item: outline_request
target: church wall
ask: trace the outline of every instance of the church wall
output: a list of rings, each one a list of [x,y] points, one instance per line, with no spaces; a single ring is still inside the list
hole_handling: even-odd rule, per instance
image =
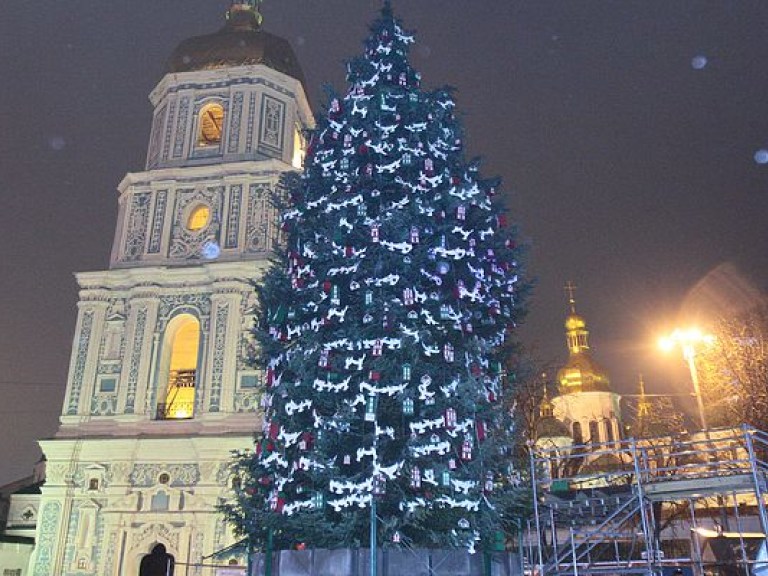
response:
[[[584,441],[608,442],[609,437],[607,429],[610,425],[615,440],[621,439],[620,404],[620,396],[612,392],[592,391],[573,394],[563,394],[552,399],[555,417],[566,424],[572,432],[574,422],[580,423]],[[590,422],[596,422],[599,436],[596,440],[590,436]]]
[[[247,362],[255,297],[250,279],[259,277],[265,266],[264,261],[182,269],[144,269],[140,271],[112,271],[78,275],[82,288],[76,343],[62,423],[66,426],[122,423],[128,425],[157,418],[156,409],[162,398],[165,374],[160,359],[168,345],[163,336],[170,321],[181,313],[191,314],[201,322],[201,349],[197,372],[195,420],[220,420],[223,415],[242,414],[258,409],[258,395],[256,387],[243,387],[243,376],[260,376]],[[109,434],[120,434],[120,429],[110,428]],[[144,285],[150,277],[154,286]]]
[[[272,195],[281,174],[288,167],[269,160],[268,165],[251,163],[237,165],[238,171],[230,170],[212,174],[210,169],[199,169],[188,171],[170,170],[159,173],[142,173],[128,175],[121,186],[118,221],[112,254],[112,268],[152,264],[187,265],[214,259],[221,261],[264,258],[274,247],[273,243],[279,232],[275,227],[276,211],[272,204]],[[186,224],[191,209],[201,205],[209,206],[212,212],[209,223],[203,230],[195,231],[187,229]]]
[[[226,497],[231,480],[228,465],[231,451],[250,447],[252,442],[249,434],[213,438],[139,439],[135,438],[90,440],[48,441],[41,443],[49,456],[47,485],[42,501],[38,545],[34,557],[35,576],[52,575],[98,574],[102,575],[137,574],[139,561],[158,543],[162,543],[179,563],[201,563],[202,558],[233,543],[233,537],[215,508],[220,499]],[[194,575],[214,574],[212,570],[192,567],[188,573]]]
[[[252,284],[262,277],[280,233],[272,197],[283,173],[297,169],[299,130],[313,125],[313,117],[300,81],[260,64],[167,74],[149,96],[154,110],[145,171],[127,174],[118,187],[118,212],[109,270],[76,274],[80,289],[77,318],[60,428],[54,438],[39,442],[48,460],[48,480],[42,489],[31,572],[34,576],[137,575],[142,558],[162,543],[178,562],[177,575],[213,576],[212,571],[187,565],[232,543],[232,535],[215,507],[229,492],[231,451],[251,448],[254,432],[260,430],[260,372],[247,364],[256,298]],[[184,402],[194,406],[192,414],[157,409],[172,403],[166,391],[183,389]],[[175,339],[182,325],[195,330],[184,352],[175,357]],[[177,363],[171,386],[172,358],[183,358],[191,365]],[[204,118],[205,109],[217,112]]]
[[[19,570],[18,574],[21,576],[27,576],[28,573],[27,568],[30,556],[34,545],[21,543],[0,541],[0,567],[9,574],[13,574],[15,570]]]
[[[262,65],[252,65],[201,71],[185,72],[167,75],[150,96],[155,109],[147,157],[147,169],[275,158],[287,164],[291,164],[296,125],[305,126],[312,123],[312,115],[299,81],[285,76]],[[197,142],[200,112],[207,104],[216,103],[223,107],[225,120],[220,144],[214,146],[199,146]]]

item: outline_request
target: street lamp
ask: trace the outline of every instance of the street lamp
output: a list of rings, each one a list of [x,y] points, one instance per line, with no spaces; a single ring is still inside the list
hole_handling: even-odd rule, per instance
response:
[[[690,373],[697,404],[701,426],[704,431],[708,431],[708,426],[705,414],[699,383],[698,374],[695,362],[696,348],[697,345],[711,345],[715,340],[714,335],[706,334],[696,328],[683,329],[675,329],[670,335],[660,338],[659,343],[660,348],[665,351],[670,351],[678,345],[682,351],[684,359],[686,360]]]

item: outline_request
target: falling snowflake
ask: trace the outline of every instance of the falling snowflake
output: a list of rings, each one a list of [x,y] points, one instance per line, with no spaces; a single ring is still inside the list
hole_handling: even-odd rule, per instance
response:
[[[216,259],[220,255],[221,249],[216,241],[211,240],[208,241],[202,246],[201,253],[204,258],[210,260]]]
[[[708,61],[706,57],[702,55],[698,55],[692,58],[691,63],[692,68],[696,70],[700,70],[704,69],[707,65]]]

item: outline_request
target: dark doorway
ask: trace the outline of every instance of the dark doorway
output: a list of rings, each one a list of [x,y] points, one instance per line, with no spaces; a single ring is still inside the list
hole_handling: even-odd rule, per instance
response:
[[[173,556],[167,553],[165,546],[162,544],[157,544],[152,550],[150,554],[144,557],[141,562],[139,576],[173,576],[175,562]]]

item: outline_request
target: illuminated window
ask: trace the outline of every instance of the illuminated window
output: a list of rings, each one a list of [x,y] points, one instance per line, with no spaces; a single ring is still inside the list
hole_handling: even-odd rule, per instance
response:
[[[198,320],[190,314],[181,314],[172,320],[166,330],[164,341],[164,351],[160,374],[162,375],[160,382],[164,387],[165,392],[160,394],[160,398],[165,399],[158,406],[157,419],[188,419],[193,417],[194,412],[196,379],[200,339],[200,325]]]
[[[294,130],[293,152],[292,165],[296,168],[302,168],[305,156],[305,144],[304,137],[298,125]]]
[[[208,146],[217,145],[221,142],[223,130],[224,118],[224,109],[222,105],[217,103],[212,103],[203,107],[200,112],[199,119],[198,146]]]
[[[187,229],[194,232],[204,229],[208,224],[210,219],[211,210],[209,206],[205,204],[200,204],[192,209],[187,220]]]

